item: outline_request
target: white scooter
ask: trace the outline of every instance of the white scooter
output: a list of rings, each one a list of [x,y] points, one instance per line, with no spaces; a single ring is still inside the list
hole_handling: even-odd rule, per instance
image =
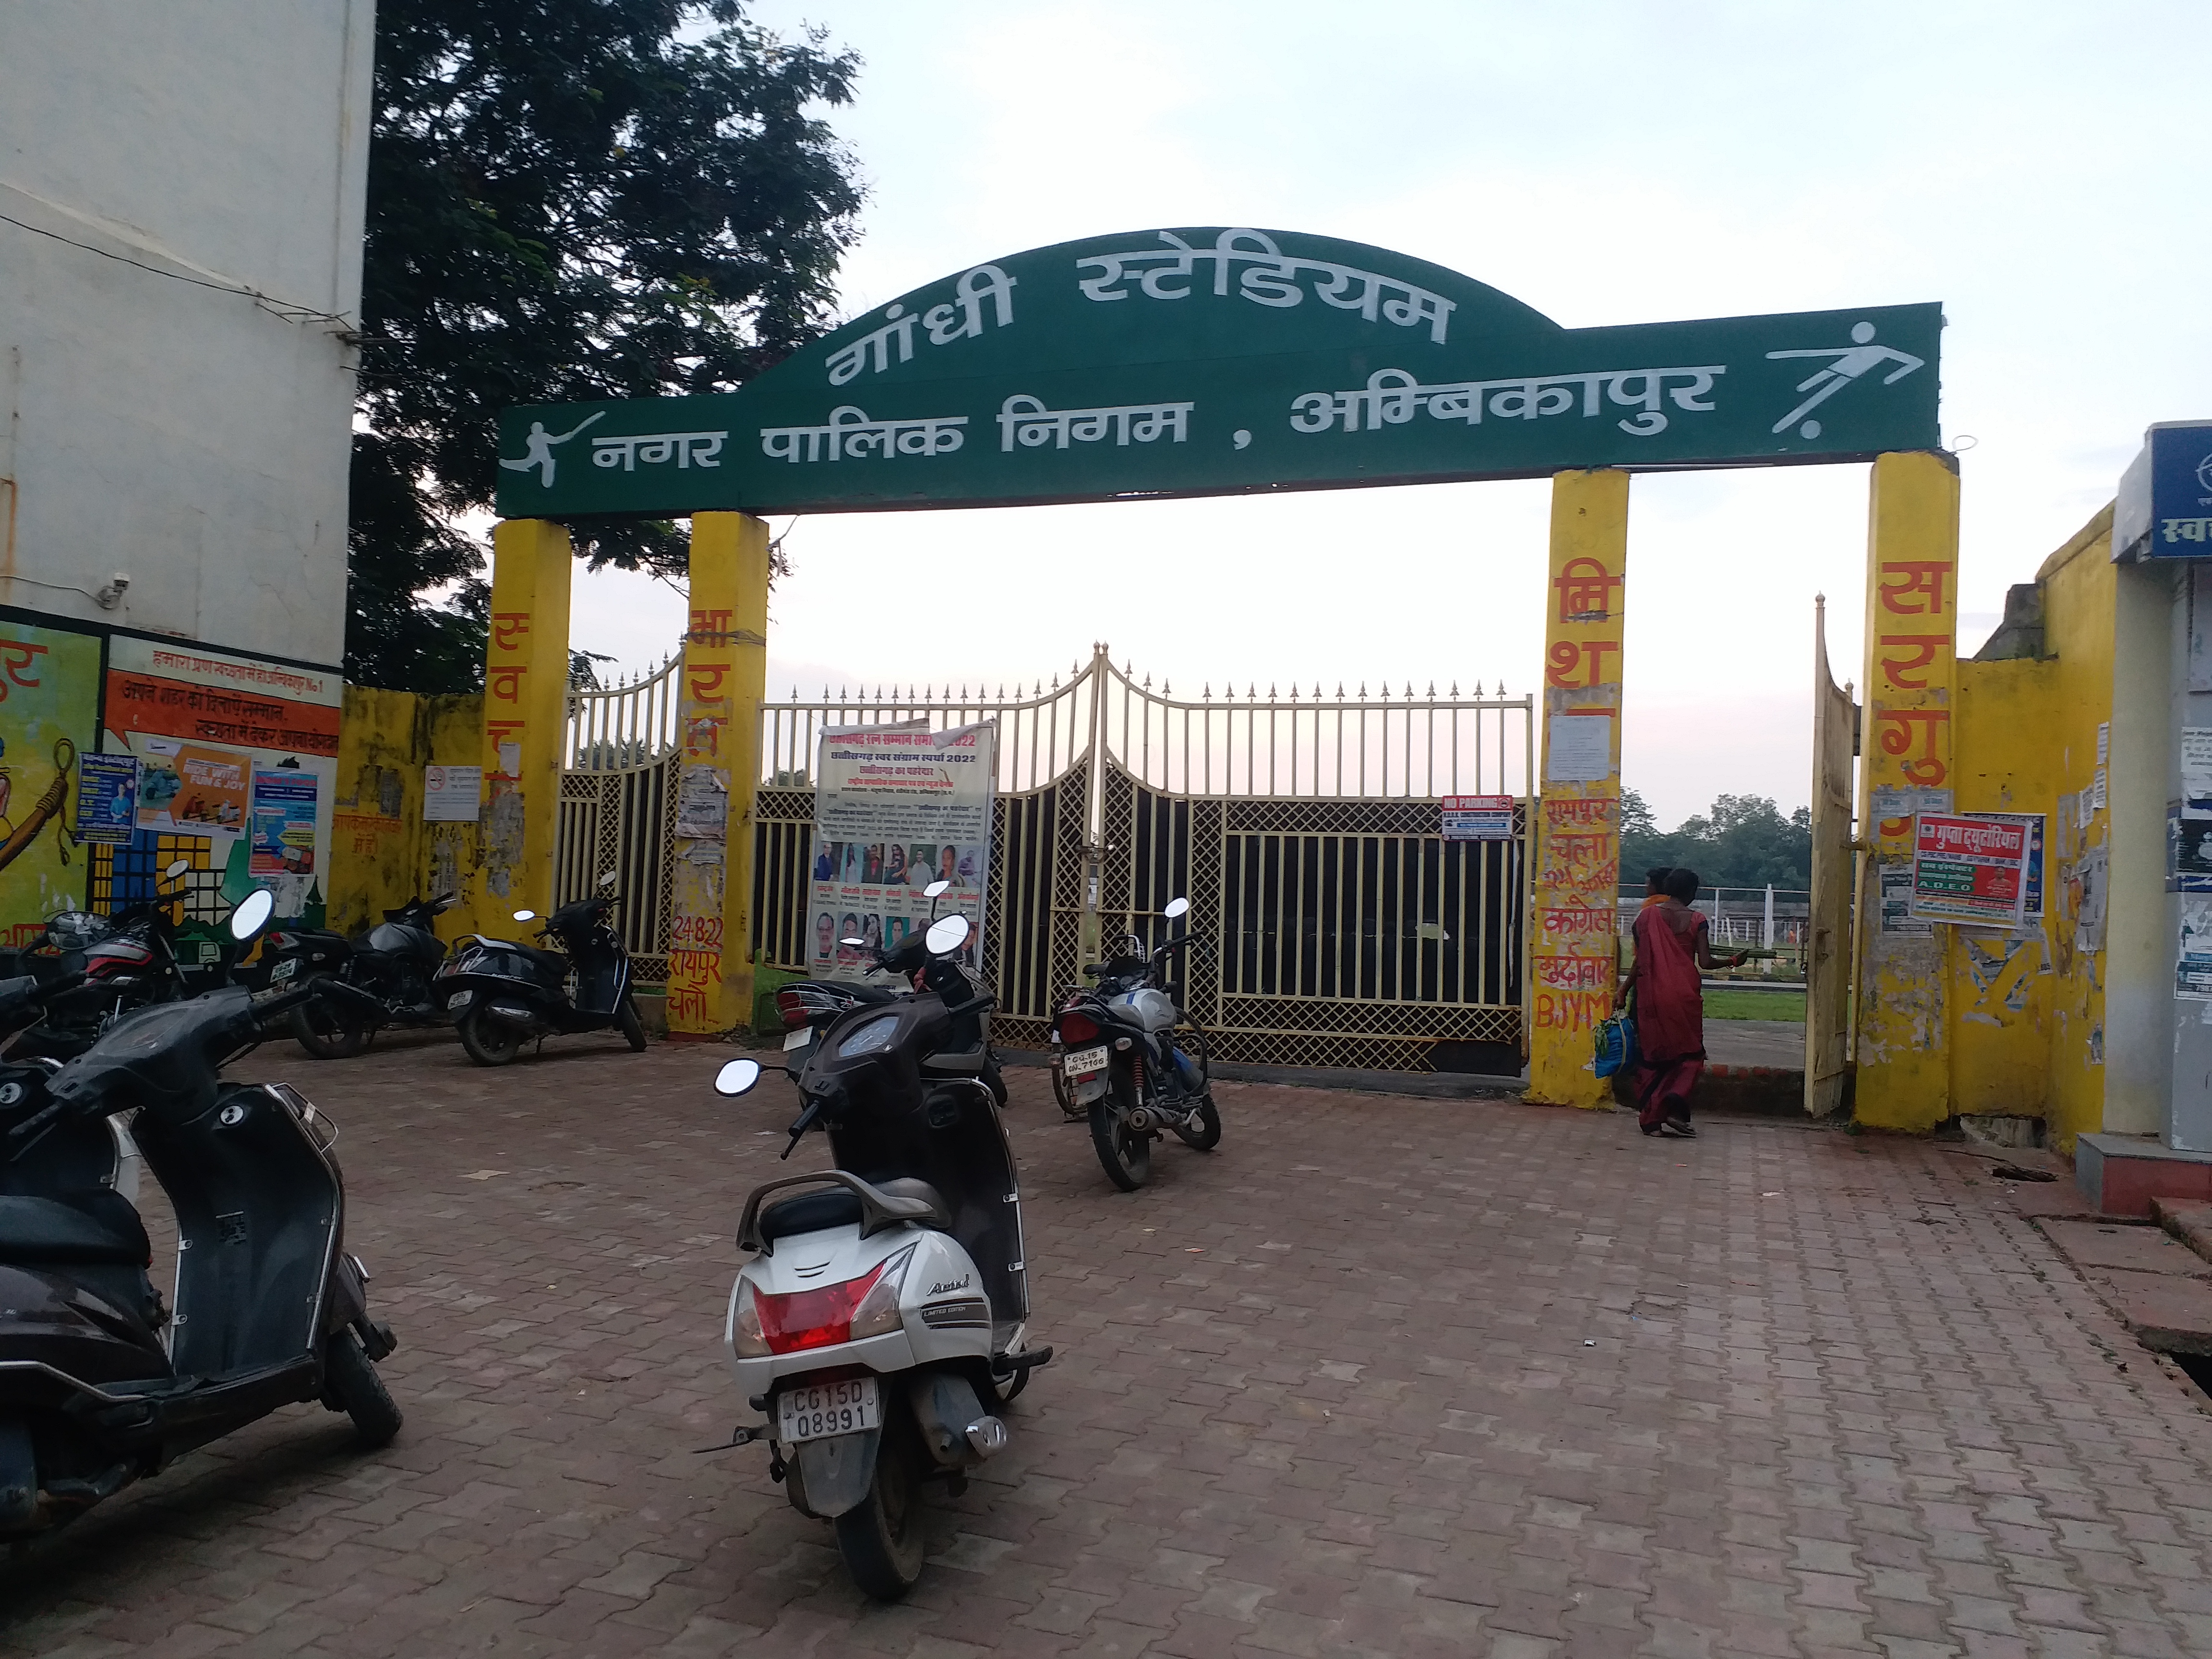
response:
[[[992,999],[975,994],[952,960],[970,931],[964,917],[945,916],[927,929],[923,993],[853,1008],[820,1034],[797,1078],[804,1105],[790,1144],[818,1123],[829,1134],[835,1169],[769,1183],[749,1194],[739,1224],[738,1247],[755,1254],[736,1277],[725,1333],[741,1389],[768,1423],[738,1430],[731,1444],[769,1441],[772,1474],[802,1514],[833,1521],[840,1551],[860,1588],[881,1600],[902,1596],[920,1577],[925,1550],[919,1499],[922,1482],[940,1479],[957,1494],[970,1470],[1006,1447],[1008,1431],[997,1413],[1053,1351],[1026,1346],[1028,1304],[1017,1172],[994,1099],[978,1075],[983,1054],[979,1018]],[[740,1096],[758,1083],[760,1063],[742,1058],[721,1068],[717,1091]],[[957,1044],[972,1030],[973,1053]]]

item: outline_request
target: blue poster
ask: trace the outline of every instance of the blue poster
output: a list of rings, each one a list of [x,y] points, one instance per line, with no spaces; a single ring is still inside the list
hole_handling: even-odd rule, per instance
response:
[[[80,754],[78,757],[78,782],[76,838],[79,842],[119,846],[127,845],[132,838],[138,783],[139,762],[133,755]]]
[[[252,779],[250,875],[256,878],[281,875],[305,876],[313,874],[318,780],[315,775],[303,770],[278,769],[269,771],[256,770]]]

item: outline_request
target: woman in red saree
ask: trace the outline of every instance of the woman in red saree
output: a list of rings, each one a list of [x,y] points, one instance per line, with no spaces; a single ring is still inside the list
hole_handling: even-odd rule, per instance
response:
[[[1695,872],[1677,869],[1667,876],[1665,899],[1644,904],[1633,923],[1634,955],[1629,975],[1639,1062],[1636,1075],[1640,1127],[1644,1133],[1692,1137],[1689,1097],[1705,1066],[1701,973],[1713,965],[1706,918],[1692,907],[1698,884]]]

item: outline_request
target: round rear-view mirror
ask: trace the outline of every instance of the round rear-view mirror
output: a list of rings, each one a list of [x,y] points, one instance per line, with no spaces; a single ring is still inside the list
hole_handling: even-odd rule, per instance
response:
[[[189,860],[179,859],[167,866],[163,873],[163,879],[173,881],[188,872],[191,867]]]
[[[524,908],[513,912],[513,920],[522,922],[526,922],[536,919],[536,914],[532,909]]]
[[[951,883],[944,879],[939,879],[928,884],[924,890],[924,896],[933,899],[937,898],[950,890]]]
[[[755,1086],[762,1074],[762,1066],[757,1060],[746,1057],[728,1061],[719,1072],[714,1085],[720,1095],[732,1097],[744,1094]]]
[[[234,908],[228,921],[228,928],[234,940],[242,944],[253,938],[269,921],[274,908],[273,896],[267,889],[253,890]]]
[[[602,888],[611,887],[617,879],[617,872],[613,869],[610,869],[601,875],[597,884]]]
[[[1179,896],[1168,902],[1164,908],[1164,915],[1169,920],[1179,919],[1188,913],[1190,906],[1187,897]]]
[[[971,930],[968,918],[955,915],[940,918],[930,925],[926,935],[927,947],[933,955],[947,955],[959,949],[967,940]]]
[[[839,943],[843,946],[857,948],[866,948],[866,940],[857,937],[847,937],[840,939]]]

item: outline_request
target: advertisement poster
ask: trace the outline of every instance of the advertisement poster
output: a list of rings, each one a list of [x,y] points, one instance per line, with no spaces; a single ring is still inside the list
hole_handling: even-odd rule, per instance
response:
[[[2170,809],[2168,817],[2168,878],[2170,890],[2184,892],[2212,892],[2212,817],[2189,817]]]
[[[2183,811],[2191,815],[2212,815],[2212,728],[2184,727],[2181,732],[2180,755]]]
[[[1960,815],[1969,818],[2018,823],[2026,827],[2029,836],[2025,896],[2023,904],[2023,921],[2039,921],[2044,915],[2045,855],[2045,819],[2042,814],[2014,814],[1974,811]]]
[[[1547,782],[1586,782],[1607,781],[1612,775],[1613,727],[1610,710],[1558,710],[1550,714],[1545,769]]]
[[[1880,894],[1880,932],[1886,935],[1929,939],[1933,934],[1933,923],[1912,919],[1911,907],[1913,873],[1910,866],[1882,866],[1879,868]]]
[[[2212,1001],[2212,896],[2186,894],[2181,901],[2175,988],[2177,996],[2191,1000]]]
[[[476,822],[480,813],[482,789],[482,766],[444,766],[433,764],[425,767],[423,818],[426,823],[454,822]]]
[[[48,915],[61,908],[83,903],[88,859],[71,837],[78,816],[75,794],[79,753],[95,748],[101,647],[96,636],[0,619],[0,919],[5,944],[20,946],[36,941]]]
[[[1516,798],[1510,795],[1445,796],[1440,802],[1442,837],[1447,841],[1511,840]]]
[[[283,769],[254,773],[249,872],[255,877],[312,875],[315,870],[315,830],[319,794],[316,779],[303,769]]]
[[[134,833],[139,765],[135,757],[85,753],[78,756],[76,841],[88,844],[127,845]]]
[[[223,892],[233,900],[258,884],[273,891],[278,919],[294,919],[322,899],[328,860],[343,682],[338,671],[276,663],[176,641],[115,635],[109,640],[102,751],[141,763],[135,821],[143,830],[206,839],[211,860],[226,868]],[[255,778],[262,773],[296,773],[314,781],[311,802],[288,799],[285,854],[254,851]],[[304,805],[314,827],[308,845],[290,811]],[[283,859],[282,872],[259,871],[256,857]]]
[[[684,766],[679,779],[676,832],[678,837],[720,842],[726,841],[729,797],[723,771],[714,766]]]
[[[1924,814],[1915,817],[1911,914],[1917,921],[2013,927],[2020,925],[2027,886],[2029,831],[2024,822]]]
[[[924,889],[940,878],[952,884],[934,906],[937,915],[963,915],[974,930],[960,960],[973,971],[981,962],[995,770],[995,726],[989,722],[942,732],[883,726],[834,729],[823,732],[819,744],[809,971],[816,976],[869,981],[868,949],[893,949],[927,925],[933,910]]]

